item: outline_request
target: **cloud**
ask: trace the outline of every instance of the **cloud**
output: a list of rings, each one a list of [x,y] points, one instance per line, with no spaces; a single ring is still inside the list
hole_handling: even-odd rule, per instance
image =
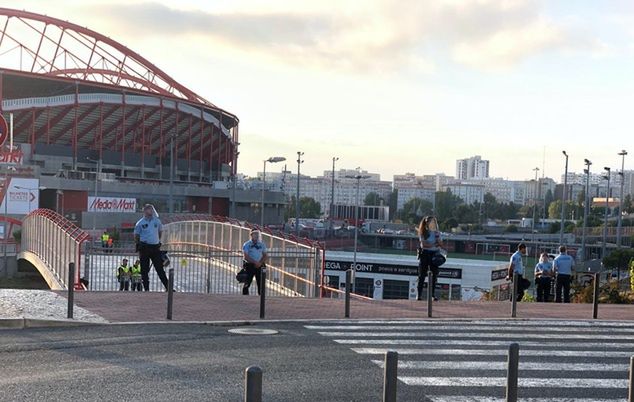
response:
[[[432,72],[436,66],[434,49],[439,49],[441,55],[455,63],[485,70],[509,68],[545,51],[560,49],[587,49],[592,47],[592,42],[582,35],[573,34],[573,30],[544,16],[539,0],[473,0],[469,1],[439,0],[430,1],[410,0],[341,1],[327,0],[320,2],[306,0],[309,4],[305,12],[296,7],[290,11],[237,11],[233,13],[172,8],[156,2],[146,3],[86,6],[86,10],[106,18],[117,34],[149,36],[162,35],[172,38],[191,37],[207,40],[215,46],[223,46],[252,55],[274,59],[287,64],[326,69],[361,72],[414,70]]]

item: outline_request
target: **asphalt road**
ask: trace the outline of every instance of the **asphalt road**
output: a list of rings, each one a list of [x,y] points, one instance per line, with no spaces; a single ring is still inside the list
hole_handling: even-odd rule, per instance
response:
[[[624,401],[626,397],[628,356],[634,355],[634,325],[620,323],[596,326],[585,323],[506,321],[449,322],[445,321],[401,322],[346,321],[302,323],[261,323],[246,328],[267,328],[279,330],[277,335],[236,335],[228,333],[229,327],[184,324],[95,326],[76,328],[0,330],[0,400],[142,400],[165,401],[184,400],[243,401],[244,368],[255,363],[264,369],[264,401],[380,401],[382,393],[382,353],[389,348],[399,350],[399,401],[498,401],[503,395],[505,350],[513,339],[521,344],[520,395],[527,401]]]

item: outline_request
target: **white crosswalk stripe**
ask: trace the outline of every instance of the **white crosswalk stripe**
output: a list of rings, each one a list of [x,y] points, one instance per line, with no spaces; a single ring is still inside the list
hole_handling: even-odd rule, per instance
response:
[[[366,321],[322,323],[305,327],[362,355],[367,355],[375,365],[383,367],[383,357],[387,351],[399,352],[398,378],[403,384],[419,388],[429,401],[440,402],[453,401],[494,402],[503,401],[507,367],[506,358],[510,342],[517,342],[520,346],[519,386],[521,402],[535,402],[556,401],[606,402],[625,401],[627,396],[629,360],[634,354],[634,324],[625,322],[559,321],[511,321],[501,320],[479,321]]]

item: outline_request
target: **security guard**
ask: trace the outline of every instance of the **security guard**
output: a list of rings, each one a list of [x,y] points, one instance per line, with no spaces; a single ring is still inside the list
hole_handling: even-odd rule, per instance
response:
[[[139,254],[143,287],[145,291],[149,291],[149,280],[150,260],[151,260],[155,270],[166,290],[168,289],[168,280],[165,273],[161,251],[160,249],[161,245],[160,240],[162,233],[162,224],[153,205],[147,204],[143,208],[144,216],[135,224],[134,235],[137,250]]]
[[[140,260],[137,259],[134,264],[131,268],[131,277],[132,291],[142,291],[143,288],[142,283],[142,276],[141,271]]]
[[[518,283],[517,284],[517,300],[518,302],[522,300],[525,292],[530,286],[530,281],[524,278],[524,269],[522,257],[526,254],[527,249],[525,243],[520,243],[518,246],[517,251],[511,256],[508,270],[508,274],[505,280],[513,280],[515,274],[517,274]],[[511,295],[511,302],[512,300],[512,293]]]
[[[243,265],[248,275],[244,284],[242,293],[245,295],[249,295],[249,288],[255,276],[258,292],[260,295],[261,285],[261,275],[262,269],[265,265],[267,258],[267,250],[265,244],[260,239],[260,231],[254,228],[250,231],[251,239],[243,244],[243,254],[244,260]]]
[[[131,271],[128,265],[128,261],[125,257],[122,262],[117,271],[117,277],[120,284],[119,291],[128,291],[129,289],[131,277]]]
[[[563,292],[563,303],[570,303],[570,289],[572,273],[574,266],[574,259],[566,253],[566,246],[560,246],[559,250],[560,252],[558,256],[554,260],[553,264],[556,275],[556,285],[555,302],[562,303],[562,290]]]

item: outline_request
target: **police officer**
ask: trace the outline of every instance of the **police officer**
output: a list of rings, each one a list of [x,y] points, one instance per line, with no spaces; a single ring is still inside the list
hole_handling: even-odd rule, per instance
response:
[[[166,290],[168,289],[168,281],[163,266],[163,261],[160,247],[161,245],[160,240],[162,233],[162,224],[153,205],[146,204],[143,210],[144,216],[135,224],[134,235],[137,251],[139,252],[142,280],[145,291],[149,291],[149,280],[150,260],[151,260],[157,274]]]
[[[524,273],[524,269],[522,257],[526,254],[526,246],[524,243],[520,243],[516,252],[511,256],[508,271],[507,280],[513,280],[514,274],[516,272],[518,281],[517,286],[517,301],[522,301],[525,291],[530,285],[530,281],[529,281],[523,277]],[[512,294],[511,299],[512,301]]]
[[[251,239],[243,244],[244,266],[248,275],[243,287],[242,295],[249,295],[249,288],[255,276],[258,292],[260,295],[261,285],[261,270],[265,265],[267,258],[267,252],[265,244],[259,239],[260,234],[259,230],[254,228],[250,231]]]
[[[560,252],[558,256],[554,260],[553,264],[556,275],[556,289],[555,302],[562,303],[562,290],[563,292],[563,303],[570,303],[570,288],[572,272],[574,265],[574,259],[568,255],[565,246],[560,246],[559,250]]]

